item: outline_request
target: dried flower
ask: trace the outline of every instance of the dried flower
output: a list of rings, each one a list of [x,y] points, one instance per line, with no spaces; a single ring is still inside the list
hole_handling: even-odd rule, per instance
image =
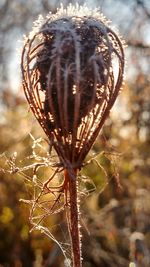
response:
[[[56,14],[49,14],[45,19],[40,16],[28,38],[26,38],[22,55],[22,64],[23,86],[26,97],[31,109],[51,142],[58,155],[64,170],[64,180],[62,185],[58,188],[59,195],[55,203],[60,199],[62,192],[64,192],[65,200],[65,205],[69,207],[68,220],[68,227],[71,240],[73,264],[74,267],[81,267],[81,248],[79,222],[80,217],[79,215],[77,171],[82,165],[83,161],[94,142],[106,119],[117,97],[122,85],[124,66],[124,55],[122,43],[119,38],[109,26],[107,22],[97,9],[91,10],[85,6],[75,6],[69,5],[67,9],[59,8]],[[50,178],[45,185],[49,184],[52,178]]]

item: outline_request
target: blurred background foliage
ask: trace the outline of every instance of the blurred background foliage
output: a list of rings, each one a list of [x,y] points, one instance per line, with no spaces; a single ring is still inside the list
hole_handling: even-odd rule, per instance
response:
[[[86,0],[87,6],[100,7],[101,11],[108,17],[119,30],[128,45],[126,49],[126,75],[123,90],[114,108],[88,158],[89,162],[83,169],[80,185],[82,218],[83,248],[83,267],[136,267],[150,267],[150,140],[150,42],[150,0],[98,0],[92,1]],[[42,234],[36,231],[29,233],[31,226],[29,220],[29,207],[24,203],[20,203],[19,199],[30,199],[33,192],[29,183],[25,181],[21,175],[14,170],[12,175],[11,170],[16,164],[20,168],[34,162],[29,155],[33,155],[33,136],[42,146],[38,147],[36,153],[42,155],[48,151],[48,145],[39,138],[46,138],[30,113],[23,95],[20,83],[19,52],[15,52],[23,45],[16,40],[22,40],[22,35],[30,30],[33,22],[39,13],[45,14],[50,11],[55,11],[60,1],[40,0],[0,0],[0,7],[0,127],[0,266],[7,267],[49,267],[64,266],[64,259],[58,246]],[[58,240],[65,231],[64,219],[62,215],[50,217],[48,222]],[[46,167],[40,175],[49,176],[49,171]],[[95,159],[89,160],[95,153],[99,153]],[[32,176],[32,170],[28,170],[27,175]],[[63,1],[64,7],[68,4],[67,0]],[[78,1],[81,5],[84,1]]]

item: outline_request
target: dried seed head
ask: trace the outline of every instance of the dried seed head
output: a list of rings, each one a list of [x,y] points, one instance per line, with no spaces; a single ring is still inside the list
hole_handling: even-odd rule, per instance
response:
[[[82,161],[88,152],[101,128],[109,112],[115,101],[121,87],[123,77],[124,63],[124,55],[121,41],[108,25],[103,16],[96,10],[92,11],[85,6],[78,6],[74,7],[70,5],[66,10],[61,7],[55,15],[49,14],[44,21],[40,16],[40,23],[37,21],[34,30],[27,39],[23,50],[22,59],[23,86],[28,101],[33,112],[50,139],[53,135],[54,142],[54,146],[61,158],[67,159],[71,162]]]

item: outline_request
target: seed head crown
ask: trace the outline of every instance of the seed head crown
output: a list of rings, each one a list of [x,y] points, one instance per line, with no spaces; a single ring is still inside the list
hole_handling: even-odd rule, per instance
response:
[[[22,54],[22,64],[23,86],[26,97],[35,116],[44,130],[49,139],[53,141],[53,145],[63,163],[66,159],[72,163],[76,163],[80,164],[84,159],[95,140],[105,121],[117,97],[122,85],[124,66],[124,55],[122,41],[110,27],[103,15],[99,14],[99,10],[91,10],[84,6],[74,6],[70,5],[66,10],[62,6],[58,9],[56,14],[49,14],[45,19],[40,16],[33,30],[26,39]]]

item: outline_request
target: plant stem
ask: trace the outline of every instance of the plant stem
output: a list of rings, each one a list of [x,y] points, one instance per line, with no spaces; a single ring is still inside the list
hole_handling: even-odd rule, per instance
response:
[[[68,170],[65,170],[64,174],[65,176],[65,178],[68,182],[68,186],[67,190],[69,193],[69,206],[67,220],[68,218],[68,226],[70,237],[71,243],[71,247],[73,263],[73,267],[82,267],[81,254],[81,242],[80,238],[81,236],[80,232],[79,213],[78,193],[78,187],[77,174],[77,170],[74,170],[74,175],[71,176]],[[67,198],[66,199],[68,202]]]

